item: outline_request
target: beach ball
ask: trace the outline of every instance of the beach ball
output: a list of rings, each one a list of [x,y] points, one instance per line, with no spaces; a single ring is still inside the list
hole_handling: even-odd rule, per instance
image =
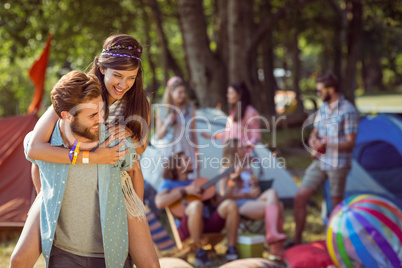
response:
[[[393,267],[402,268],[402,213],[396,205],[384,198],[373,195],[355,195],[346,199],[335,208],[330,217],[327,229],[326,240],[328,252],[335,264],[339,267]]]

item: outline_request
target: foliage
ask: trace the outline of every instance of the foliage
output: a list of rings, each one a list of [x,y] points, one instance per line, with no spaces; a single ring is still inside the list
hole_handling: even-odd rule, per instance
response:
[[[60,76],[74,69],[87,70],[94,58],[101,50],[101,45],[106,37],[112,33],[127,33],[137,38],[145,47],[143,61],[145,87],[153,93],[157,102],[163,93],[165,80],[176,73],[164,62],[164,46],[157,32],[157,26],[154,14],[153,3],[159,8],[163,32],[167,40],[167,48],[181,70],[184,78],[192,84],[186,54],[183,42],[182,28],[180,24],[177,0],[88,0],[84,1],[68,0],[53,1],[49,0],[6,0],[0,9],[0,35],[2,42],[0,52],[0,116],[6,116],[25,113],[32,97],[34,87],[28,77],[28,70],[41,53],[48,33],[53,33],[53,38],[47,76],[44,108],[49,102],[48,93]],[[274,67],[292,71],[293,65],[291,39],[294,34],[298,33],[298,47],[300,51],[301,68],[300,87],[302,91],[314,89],[314,79],[316,74],[331,69],[334,63],[334,47],[333,42],[338,24],[336,12],[329,3],[335,3],[345,12],[346,6],[344,0],[308,1],[297,14],[292,5],[295,1],[263,0],[254,0],[254,14],[253,23],[257,26],[267,17],[266,3],[271,4],[273,14],[290,3],[284,15],[273,24]],[[375,1],[369,0],[364,3],[364,26],[362,47],[359,61],[379,64],[366,65],[358,64],[358,88],[365,90],[367,79],[364,74],[367,68],[378,68],[377,72],[381,72],[381,82],[386,90],[397,90],[402,83],[402,31],[401,27],[402,7],[397,1]],[[203,5],[210,48],[216,57],[221,57],[217,50],[217,25],[221,18],[217,10],[217,0],[204,0]],[[293,90],[292,77],[284,77],[283,87]],[[257,65],[259,70],[264,67],[262,56],[258,53]],[[342,48],[344,55],[347,50],[345,42]],[[374,89],[380,89],[380,85],[374,85]]]

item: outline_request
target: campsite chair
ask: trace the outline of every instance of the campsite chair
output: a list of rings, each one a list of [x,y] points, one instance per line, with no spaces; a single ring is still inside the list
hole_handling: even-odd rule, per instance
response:
[[[181,241],[178,230],[176,224],[174,216],[171,211],[167,206],[165,209],[168,219],[169,224],[172,231],[173,235],[176,245],[179,251],[185,251],[189,252],[195,250],[195,246],[191,238],[187,238],[185,241]],[[219,233],[206,233],[201,236],[203,237],[202,238],[201,243],[204,249],[214,251],[214,246],[218,244],[219,242],[223,240],[224,236],[223,234]]]
[[[185,256],[190,250],[186,248],[182,247],[180,248],[176,247],[175,243],[172,239],[159,220],[151,210],[148,210],[146,214],[147,220],[150,228],[151,234],[152,239],[154,243],[158,258],[165,257],[177,257],[181,258]]]
[[[143,194],[144,199],[144,203],[158,218],[159,216],[160,210],[156,207],[155,202],[155,197],[157,193],[157,192],[151,184],[146,181],[144,181],[144,196]]]
[[[265,177],[263,180],[264,174],[264,170],[262,166],[261,161],[259,161],[259,156],[254,150],[251,155],[251,159],[252,163],[254,163],[259,164],[257,168],[258,169],[253,169],[253,171],[256,175],[259,182],[260,190],[261,188],[261,193],[267,190],[272,186],[274,179],[274,178],[265,179]],[[264,227],[264,220],[254,220],[244,216],[241,216],[240,219],[239,228],[239,232],[242,233],[260,233],[263,231]],[[273,155],[277,156],[276,155],[280,152],[275,149],[272,149]]]
[[[239,232],[242,233],[260,233],[263,231],[264,227],[264,221],[263,219],[259,220],[254,220],[244,216],[241,216],[240,219],[239,228]],[[261,189],[261,192],[263,192],[270,188],[271,188],[274,179],[268,179],[270,180],[265,180],[259,181],[259,185]]]

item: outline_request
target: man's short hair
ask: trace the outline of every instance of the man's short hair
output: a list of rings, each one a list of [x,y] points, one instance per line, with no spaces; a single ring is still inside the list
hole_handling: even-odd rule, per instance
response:
[[[57,115],[61,118],[61,113],[64,111],[70,112],[73,108],[82,103],[87,102],[96,98],[101,95],[101,87],[99,82],[96,76],[90,74],[88,75],[81,71],[72,71],[62,77],[56,84],[51,92],[51,100],[55,111]],[[76,116],[78,113],[78,111],[73,111],[71,115]]]
[[[174,153],[168,158],[167,162],[163,165],[163,170],[162,175],[164,179],[173,180],[177,180],[178,178],[177,168],[181,163],[181,159],[184,154],[185,156],[185,153],[183,152],[176,152],[178,153]]]
[[[328,73],[319,77],[316,79],[316,83],[323,83],[325,88],[332,87],[334,88],[335,92],[339,92],[339,81],[336,75],[332,73]]]

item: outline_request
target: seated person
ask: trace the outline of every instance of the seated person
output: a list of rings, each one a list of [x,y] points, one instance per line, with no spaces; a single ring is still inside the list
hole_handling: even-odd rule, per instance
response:
[[[244,216],[253,220],[265,219],[266,241],[270,248],[271,256],[281,258],[283,253],[283,243],[286,239],[286,235],[283,232],[282,226],[283,224],[283,204],[279,202],[277,194],[274,189],[268,189],[262,193],[257,180],[253,174],[251,168],[251,159],[245,148],[240,143],[238,139],[232,139],[224,149],[223,157],[229,165],[235,165],[235,171],[230,174],[227,178],[220,181],[219,184],[220,194],[222,198],[230,198],[236,200],[238,206],[240,215]]]
[[[196,265],[210,265],[206,251],[201,248],[201,237],[203,233],[215,233],[220,232],[226,226],[228,249],[226,253],[226,261],[236,260],[238,256],[235,246],[239,221],[238,207],[235,201],[227,199],[217,205],[209,204],[205,204],[201,201],[193,201],[188,204],[186,208],[178,229],[179,234],[182,241],[189,237],[193,240],[196,251]],[[155,201],[156,206],[161,209],[169,206],[180,200],[186,195],[202,196],[202,189],[200,185],[194,184],[188,178],[188,174],[193,173],[192,164],[188,157],[182,152],[172,154],[164,165],[162,173],[164,180],[156,196]],[[173,190],[180,187],[180,190]]]

